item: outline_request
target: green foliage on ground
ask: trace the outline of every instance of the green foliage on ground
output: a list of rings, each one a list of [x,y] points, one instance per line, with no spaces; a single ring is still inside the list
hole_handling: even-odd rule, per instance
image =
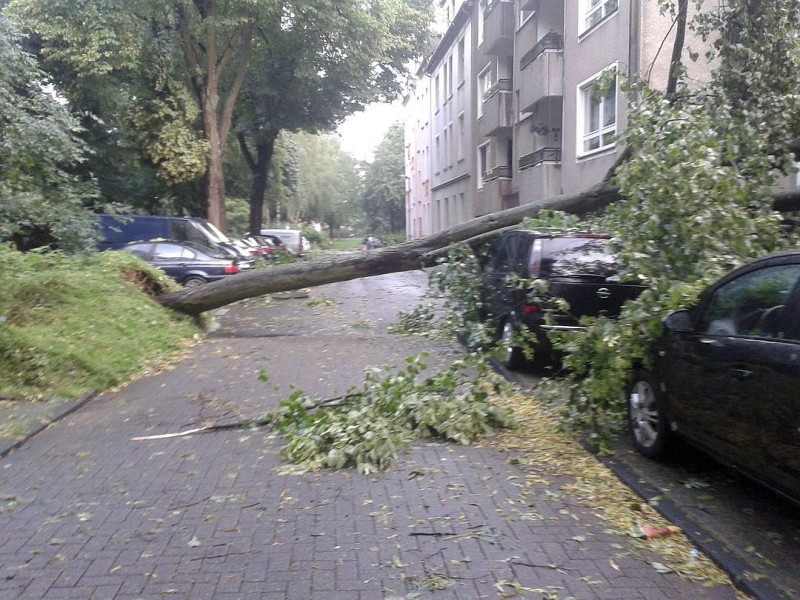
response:
[[[176,284],[128,253],[107,252],[85,257],[72,257],[57,253],[20,253],[7,247],[0,247],[0,396],[29,399],[44,397],[77,397],[91,390],[104,390],[126,381],[147,367],[152,368],[176,355],[192,337],[200,332],[198,322],[162,307],[152,300],[147,293],[177,289]]]
[[[298,471],[353,467],[363,474],[385,469],[396,457],[398,452],[412,440],[419,437],[430,437],[469,444],[501,427],[511,427],[513,422],[509,414],[491,403],[491,393],[500,393],[503,383],[486,371],[485,365],[471,361],[459,361],[446,370],[423,379],[426,355],[408,359],[405,369],[394,370],[390,367],[368,369],[362,389],[352,390],[334,405],[328,405],[297,390],[270,417],[286,440],[281,454],[296,466],[291,470]]]

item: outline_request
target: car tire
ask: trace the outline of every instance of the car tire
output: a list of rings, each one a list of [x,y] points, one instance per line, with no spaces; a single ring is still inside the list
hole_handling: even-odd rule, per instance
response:
[[[521,368],[525,363],[525,358],[522,349],[514,344],[516,335],[519,330],[519,326],[513,312],[503,322],[500,331],[498,342],[498,347],[500,351],[500,362],[502,366],[510,370],[516,370]]]
[[[196,288],[201,286],[205,284],[206,280],[199,276],[191,276],[186,278],[183,282],[183,287],[191,289]]]
[[[633,445],[639,453],[648,458],[655,459],[665,456],[668,445],[669,427],[663,409],[663,402],[656,379],[653,374],[646,370],[637,370],[627,390],[627,412]]]

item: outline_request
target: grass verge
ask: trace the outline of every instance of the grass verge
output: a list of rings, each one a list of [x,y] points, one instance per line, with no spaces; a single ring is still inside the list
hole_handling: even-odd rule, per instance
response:
[[[201,322],[160,307],[149,295],[178,288],[162,274],[127,253],[107,252],[83,257],[67,256],[57,253],[21,253],[3,246],[0,250],[0,399],[33,399],[51,397],[75,398],[90,390],[104,390],[126,381],[145,368],[160,365],[175,357],[195,335],[202,331]]]

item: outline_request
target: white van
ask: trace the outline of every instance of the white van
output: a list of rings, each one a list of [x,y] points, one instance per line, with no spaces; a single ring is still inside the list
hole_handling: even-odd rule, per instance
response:
[[[259,232],[263,236],[269,235],[278,237],[284,244],[287,250],[298,256],[304,256],[310,249],[311,245],[308,239],[303,236],[301,230],[283,229],[263,229]]]

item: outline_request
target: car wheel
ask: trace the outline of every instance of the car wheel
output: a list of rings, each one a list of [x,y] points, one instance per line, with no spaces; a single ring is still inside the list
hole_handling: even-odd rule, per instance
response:
[[[515,345],[516,341],[515,338],[518,331],[518,326],[512,313],[505,320],[502,325],[499,342],[500,356],[500,361],[503,366],[510,370],[515,370],[521,368],[525,362],[525,358],[522,349]]]
[[[649,372],[644,370],[638,370],[628,389],[627,398],[627,409],[633,444],[639,453],[649,458],[658,458],[665,454],[669,431],[655,377]]]
[[[189,288],[196,288],[201,286],[206,283],[205,279],[199,276],[191,276],[186,278],[183,283],[184,287]]]

